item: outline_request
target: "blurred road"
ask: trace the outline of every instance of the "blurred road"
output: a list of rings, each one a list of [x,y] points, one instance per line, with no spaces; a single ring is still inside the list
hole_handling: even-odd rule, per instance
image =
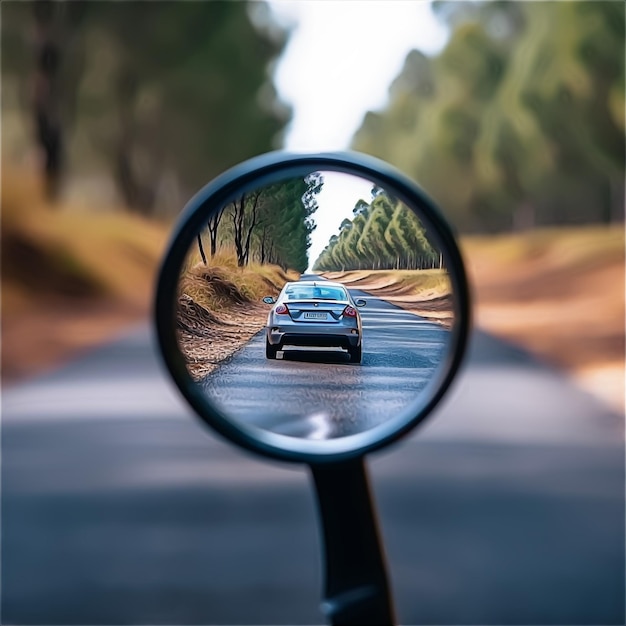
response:
[[[305,470],[250,457],[214,437],[191,417],[158,365],[148,330],[143,327],[54,374],[2,393],[2,624],[314,624],[322,621],[318,608],[321,587],[319,547],[312,495]],[[404,624],[622,624],[624,620],[624,462],[623,419],[519,351],[480,333],[474,337],[469,364],[446,402],[418,433],[371,459],[370,463],[400,620]]]
[[[286,435],[315,439],[327,439],[355,434],[371,428],[408,409],[433,376],[445,356],[450,332],[442,327],[361,290],[349,289],[353,299],[364,298],[368,305],[359,309],[363,325],[363,356],[361,364],[352,364],[346,351],[339,349],[298,348],[289,346],[279,354],[278,360],[267,360],[265,356],[265,331],[260,332],[228,361],[208,376],[202,383],[207,395],[229,415],[243,422]],[[302,278],[309,280],[320,277],[309,275]]]

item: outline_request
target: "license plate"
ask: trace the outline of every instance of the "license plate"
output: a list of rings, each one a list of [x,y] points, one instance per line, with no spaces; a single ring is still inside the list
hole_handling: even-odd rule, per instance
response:
[[[327,313],[323,312],[305,312],[304,314],[304,318],[307,319],[327,319]]]

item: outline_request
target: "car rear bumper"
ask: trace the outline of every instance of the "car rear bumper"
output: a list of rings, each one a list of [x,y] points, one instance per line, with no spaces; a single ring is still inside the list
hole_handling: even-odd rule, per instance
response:
[[[267,329],[267,339],[271,345],[281,347],[286,345],[297,346],[330,347],[354,348],[360,345],[361,337],[358,329],[345,328],[339,329],[333,329],[333,332],[329,332],[329,328],[320,327],[316,324],[309,327],[297,330],[291,329],[283,329],[279,327],[275,327]]]

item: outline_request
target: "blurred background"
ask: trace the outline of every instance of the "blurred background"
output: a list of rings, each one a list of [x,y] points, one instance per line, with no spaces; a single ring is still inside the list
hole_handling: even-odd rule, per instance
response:
[[[2,168],[3,608],[6,623],[315,623],[319,565],[309,526],[315,524],[302,473],[260,464],[206,437],[197,440],[192,422],[159,371],[147,328],[155,275],[170,229],[188,198],[213,177],[239,161],[270,150],[357,150],[388,160],[418,182],[438,203],[459,234],[475,293],[477,333],[467,376],[488,376],[494,383],[467,377],[439,417],[443,431],[427,430],[418,460],[406,452],[373,464],[387,535],[404,623],[623,623],[624,197],[625,151],[625,8],[619,1],[505,2],[497,1],[343,2],[55,2],[4,1],[1,6]],[[188,525],[198,511],[211,519],[216,506],[223,515],[198,564],[185,561],[204,536]],[[299,564],[277,549],[275,573],[263,582],[263,546],[276,545],[279,518],[292,524],[284,532]],[[216,549],[227,564],[213,580],[208,564]],[[129,498],[131,486],[151,482],[147,500]],[[174,481],[189,500],[167,500]],[[466,421],[460,425],[444,417],[462,407]],[[460,508],[436,508],[442,492]],[[503,535],[499,514],[517,530]],[[277,517],[258,511],[270,499]],[[163,532],[144,533],[158,517]],[[158,425],[138,419],[143,415],[160,416]],[[175,518],[159,517],[166,501]],[[455,441],[441,453],[439,436]],[[433,518],[424,515],[419,503],[430,503]],[[237,555],[219,552],[239,542]],[[161,566],[177,579],[158,578]],[[170,442],[180,454],[172,466]],[[265,477],[261,497],[255,477]],[[238,602],[250,597],[249,613]],[[84,601],[70,600],[78,588]]]
[[[272,149],[306,150],[357,149],[391,162],[417,181],[441,206],[464,240],[475,274],[483,322],[576,373],[582,382],[623,406],[620,365],[623,360],[622,286],[624,197],[624,12],[619,2],[463,2],[273,3],[8,2],[2,6],[3,314],[5,327],[4,378],[8,380],[42,370],[82,344],[96,342],[124,323],[145,316],[151,292],[151,278],[172,221],[193,193],[217,174],[237,162]],[[575,332],[584,334],[578,355],[562,354],[573,331],[552,309],[558,327],[546,330],[533,326],[527,336],[496,309],[494,300],[554,300],[554,287],[586,280],[597,286],[580,288],[576,298],[590,300]],[[64,320],[78,318],[85,307],[92,325],[80,326],[85,339],[63,336]],[[516,276],[534,264],[534,293],[512,283],[530,278]],[[600,309],[611,320],[600,330],[591,321]],[[58,333],[47,332],[51,315],[58,315]],[[560,347],[550,345],[553,333],[564,333]],[[41,300],[46,302],[46,320],[40,324]],[[569,249],[567,262],[559,246]]]

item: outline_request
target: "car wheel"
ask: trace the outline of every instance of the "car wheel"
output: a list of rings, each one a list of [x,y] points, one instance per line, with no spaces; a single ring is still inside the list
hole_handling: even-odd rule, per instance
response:
[[[274,346],[270,344],[267,338],[266,339],[266,347],[265,352],[267,360],[268,359],[276,359],[276,357],[278,349]]]
[[[353,348],[349,348],[350,362],[355,363],[361,363],[362,357],[362,346],[360,345]]]

